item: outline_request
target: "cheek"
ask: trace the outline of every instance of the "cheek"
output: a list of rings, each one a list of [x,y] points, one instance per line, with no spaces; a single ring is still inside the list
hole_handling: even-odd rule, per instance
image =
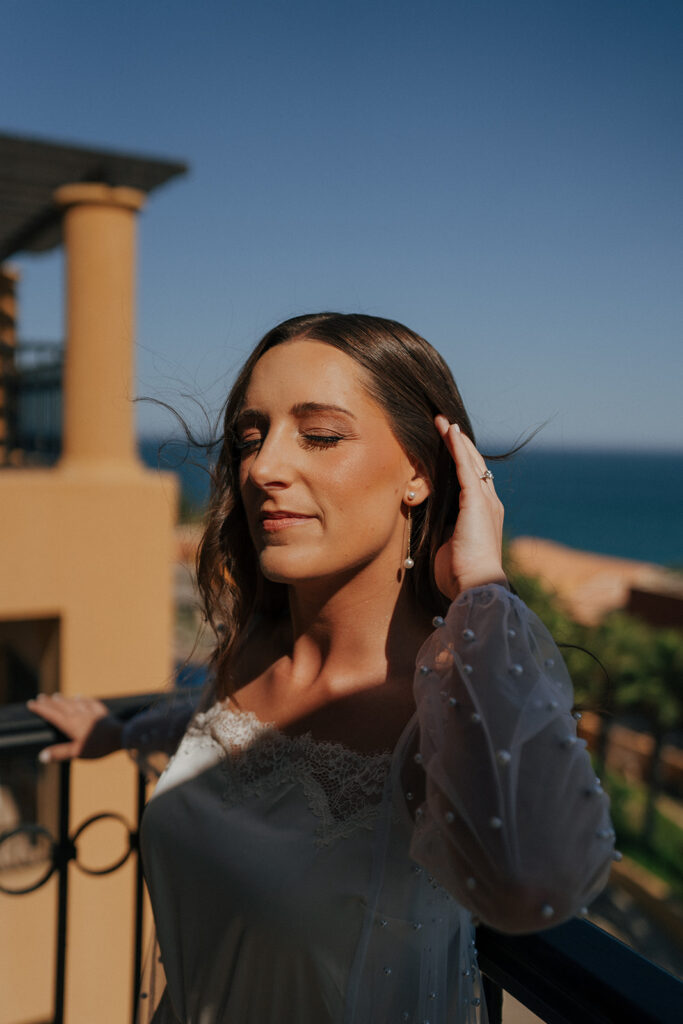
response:
[[[368,505],[376,506],[388,502],[393,506],[395,496],[401,491],[402,483],[396,461],[386,457],[372,453],[370,458],[366,452],[354,452],[325,466],[325,474],[320,476],[319,481],[330,496],[335,507],[349,510],[356,506],[360,509]]]
[[[385,540],[393,533],[400,515],[403,481],[397,471],[395,460],[379,457],[349,460],[342,470],[341,466],[335,467],[337,471],[330,473],[325,490],[327,500],[323,502],[323,510],[329,513],[328,525],[357,542],[363,535],[368,541]]]
[[[395,444],[378,442],[360,446],[347,456],[348,472],[364,482],[370,487],[377,485],[384,489],[388,487],[399,488],[410,475],[410,466],[400,448]]]

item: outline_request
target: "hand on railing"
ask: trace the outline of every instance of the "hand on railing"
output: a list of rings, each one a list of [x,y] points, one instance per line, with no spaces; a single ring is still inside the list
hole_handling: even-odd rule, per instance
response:
[[[97,699],[80,697],[67,698],[59,694],[39,694],[37,698],[27,702],[28,709],[42,718],[68,737],[68,741],[55,744],[41,750],[38,756],[42,763],[80,758],[92,759],[103,757],[122,748],[122,723],[110,713],[106,705]]]

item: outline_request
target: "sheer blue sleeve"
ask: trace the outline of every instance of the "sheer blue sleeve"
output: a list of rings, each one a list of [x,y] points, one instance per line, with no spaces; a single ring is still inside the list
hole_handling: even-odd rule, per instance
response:
[[[174,754],[198,705],[199,692],[197,698],[185,697],[173,699],[171,704],[154,706],[136,715],[124,724],[122,732],[122,747],[130,752],[143,772],[151,776],[158,776],[165,765],[155,763],[153,755],[162,754],[169,756]]]
[[[420,736],[419,759],[426,773],[426,800],[417,812],[410,854],[482,922],[507,933],[533,931],[560,923],[581,910],[605,885],[614,853],[614,837],[608,811],[609,801],[594,774],[584,741],[577,738],[571,682],[559,651],[542,622],[503,586],[491,585],[464,592],[450,607],[447,617],[424,644],[418,657],[415,690]]]

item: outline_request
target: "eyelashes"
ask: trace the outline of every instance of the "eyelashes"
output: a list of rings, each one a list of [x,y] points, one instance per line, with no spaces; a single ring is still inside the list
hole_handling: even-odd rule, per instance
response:
[[[343,439],[340,435],[326,435],[302,434],[302,444],[305,450],[310,450],[314,449],[323,450],[328,449],[333,447]]]
[[[323,434],[309,434],[305,433],[300,435],[300,442],[304,450],[328,450],[336,446],[343,438],[341,435]],[[263,440],[261,437],[252,439],[235,440],[233,446],[235,451],[240,458],[245,457],[257,451],[261,445]]]

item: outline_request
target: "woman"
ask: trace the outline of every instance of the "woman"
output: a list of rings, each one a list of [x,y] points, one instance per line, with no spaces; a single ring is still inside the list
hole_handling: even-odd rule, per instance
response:
[[[472,917],[505,932],[535,931],[576,914],[604,885],[614,847],[607,802],[574,727],[570,681],[556,647],[540,622],[510,591],[501,564],[502,509],[450,371],[427,342],[396,322],[363,315],[318,314],[290,319],[267,334],[248,359],[227,400],[222,447],[198,569],[207,615],[217,637],[212,691],[190,724],[145,813],[141,845],[169,990],[159,1015],[191,1023],[468,1022],[485,1020]],[[150,727],[133,725],[123,737],[128,746],[145,746],[135,735]]]

